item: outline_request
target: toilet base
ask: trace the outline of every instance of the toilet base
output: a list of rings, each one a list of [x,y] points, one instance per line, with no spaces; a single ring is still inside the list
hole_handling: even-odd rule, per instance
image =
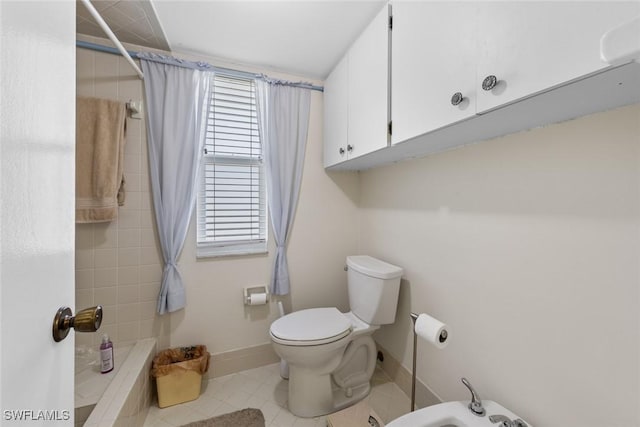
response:
[[[309,418],[333,412],[333,394],[331,388],[331,374],[319,375],[307,369],[292,365],[290,365],[289,370],[288,401],[288,408],[291,413],[299,417]]]
[[[350,406],[367,397],[371,389],[370,382],[365,383],[345,390],[332,382],[331,374],[323,375],[318,375],[290,365],[288,400],[288,408],[291,413],[301,418],[310,418],[330,414]]]
[[[334,408],[332,412],[338,411],[350,406],[362,400],[368,396],[371,390],[371,386],[369,382],[350,389],[351,390],[350,397],[346,397],[346,391],[341,388],[337,388],[333,390],[333,398]]]

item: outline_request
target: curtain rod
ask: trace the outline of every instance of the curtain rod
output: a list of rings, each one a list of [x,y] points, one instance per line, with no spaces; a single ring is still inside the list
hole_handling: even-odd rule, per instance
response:
[[[199,62],[198,64],[201,64],[203,69],[207,69],[215,72],[227,74],[239,77],[250,78],[273,81],[290,86],[299,87],[322,92],[324,91],[324,87],[302,82],[286,82],[279,80],[270,78],[263,74],[259,74],[219,67],[206,63]],[[120,55],[124,55],[119,49],[90,42],[76,40],[76,46],[78,47],[111,54]],[[154,54],[143,53],[134,51],[129,51],[125,50],[125,51],[129,57],[151,59],[147,56],[154,55]],[[182,66],[178,62],[173,65]],[[180,60],[175,61],[179,62]]]
[[[144,74],[133,60],[131,56],[121,43],[101,16],[89,0],[81,0],[86,8],[109,38],[116,46],[119,53],[126,59],[136,72],[140,78],[140,79],[144,79]]]

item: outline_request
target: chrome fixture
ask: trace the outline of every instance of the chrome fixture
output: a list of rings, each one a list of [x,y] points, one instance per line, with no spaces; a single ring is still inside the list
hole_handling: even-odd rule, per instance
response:
[[[498,80],[496,76],[494,75],[489,75],[483,80],[482,85],[482,89],[486,91],[490,91],[491,90],[498,84]]]
[[[472,399],[468,406],[469,410],[475,415],[480,416],[484,416],[486,412],[482,405],[482,402],[475,390],[467,379],[463,377],[461,380],[464,385],[468,388],[472,395]]]
[[[528,427],[526,423],[521,419],[511,420],[507,417],[503,415],[490,415],[489,420],[493,423],[500,423],[499,427]]]
[[[461,92],[457,92],[453,94],[450,101],[453,106],[456,106],[462,103],[464,99],[464,97]]]
[[[415,399],[416,377],[416,368],[417,346],[417,334],[415,330],[415,324],[419,314],[411,312],[410,317],[413,323],[413,351],[412,374],[412,378],[411,401],[411,405],[410,410],[413,412],[415,409]]]

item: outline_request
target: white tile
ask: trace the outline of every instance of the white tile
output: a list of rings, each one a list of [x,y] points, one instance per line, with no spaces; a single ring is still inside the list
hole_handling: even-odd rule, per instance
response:
[[[75,266],[77,270],[86,269],[92,269],[95,267],[94,254],[95,251],[92,249],[80,249],[76,248],[75,253]]]
[[[138,285],[133,285],[131,286],[122,286],[118,287],[117,296],[117,304],[121,305],[126,304],[139,303],[139,289]],[[119,316],[120,319],[120,313]]]
[[[93,289],[78,289],[76,291],[75,306],[81,309],[93,306],[94,300],[94,293]]]
[[[141,192],[141,174],[127,174],[125,177],[126,182],[125,183],[125,199],[132,192]]]
[[[120,267],[127,266],[138,266],[140,263],[140,250],[139,246],[134,248],[120,248],[118,251],[118,264]]]
[[[265,419],[265,422],[268,427],[271,423],[282,409],[281,407],[276,404],[272,401],[268,401],[260,407],[261,410]]]
[[[109,287],[97,288],[94,291],[94,302],[103,306],[111,305],[115,305],[117,302],[117,289],[114,285],[113,287]]]
[[[144,426],[177,427],[195,420],[195,414],[203,415],[202,419],[220,415],[248,407],[259,408],[264,415],[266,427],[326,427],[326,416],[307,419],[296,417],[287,410],[286,401],[288,382],[279,378],[279,363],[211,379],[203,387],[202,394],[198,400],[179,405],[171,411],[161,410],[151,407]],[[409,400],[395,383],[385,379],[380,372],[369,398],[372,408],[387,422],[396,417],[408,412]]]
[[[118,246],[118,239],[117,232],[118,228],[116,222],[111,221],[111,222],[98,223],[94,224],[94,231],[93,235],[95,248],[99,248],[103,249],[110,248],[114,248]]]
[[[121,266],[118,269],[117,274],[118,286],[127,285],[137,285],[139,282],[139,268],[136,264],[131,266]]]
[[[139,155],[132,154],[124,157],[124,170],[125,176],[130,173],[133,174],[139,174],[142,172],[141,167],[141,156]]]
[[[196,421],[203,418],[205,415],[186,406],[182,405],[177,405],[161,409],[159,413],[161,419],[175,426],[186,424],[190,422]]]
[[[143,302],[149,301],[156,302],[160,288],[159,278],[158,281],[154,283],[142,283],[140,286],[140,301]],[[141,274],[142,276],[142,271]]]
[[[140,247],[140,229],[119,229],[118,232],[118,248],[129,248]],[[139,195],[139,193],[131,193],[127,195],[127,204],[131,203],[131,199],[135,199],[134,195]]]
[[[94,287],[94,269],[85,269],[83,270],[76,270],[75,275],[76,285],[76,289],[90,289]]]
[[[289,411],[282,409],[271,422],[269,426],[278,427],[293,427],[293,426],[297,419],[298,418],[289,412]]]
[[[251,396],[250,394],[244,391],[240,390],[236,390],[229,394],[223,401],[228,404],[236,407],[243,408],[247,406],[247,402]]]
[[[140,228],[140,211],[123,209],[119,211],[118,226],[121,230],[122,229]]]
[[[117,270],[114,266],[114,268],[96,268],[94,271],[94,279],[96,288],[101,287],[109,287],[117,285]]]
[[[94,251],[95,255],[95,268],[111,268],[117,266],[117,253],[116,249],[97,249]]]

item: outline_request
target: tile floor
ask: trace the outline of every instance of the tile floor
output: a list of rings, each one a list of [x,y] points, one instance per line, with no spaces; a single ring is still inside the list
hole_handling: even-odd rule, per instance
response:
[[[281,379],[279,372],[279,363],[266,366],[212,379],[205,385],[198,400],[162,409],[153,404],[145,421],[144,427],[175,427],[248,407],[259,408],[263,412],[267,427],[326,427],[326,420],[324,416],[311,419],[299,418],[287,411],[287,381]],[[400,389],[381,369],[377,368],[372,379],[372,391],[368,397],[371,407],[385,423],[409,411],[410,400]]]

